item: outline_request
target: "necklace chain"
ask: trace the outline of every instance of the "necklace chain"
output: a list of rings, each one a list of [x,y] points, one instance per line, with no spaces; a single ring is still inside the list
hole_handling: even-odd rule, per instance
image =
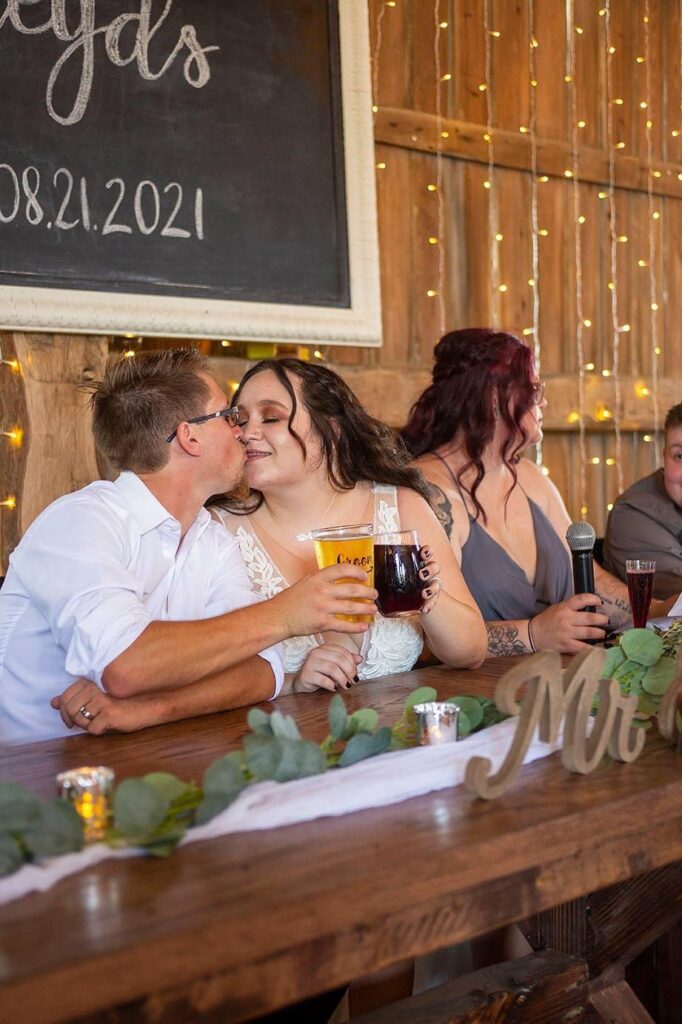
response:
[[[301,542],[310,541],[310,530],[302,532],[299,531],[295,533],[280,523],[273,515],[269,507],[265,503],[271,522],[283,533],[287,535],[289,539]],[[339,492],[335,490],[328,505],[320,517],[316,517],[318,523],[324,524],[336,501]],[[271,532],[266,529],[265,533],[269,533],[272,536]]]

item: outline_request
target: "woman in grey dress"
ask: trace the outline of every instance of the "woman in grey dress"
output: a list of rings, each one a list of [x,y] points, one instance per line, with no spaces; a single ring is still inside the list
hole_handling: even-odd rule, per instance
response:
[[[403,437],[433,489],[442,524],[449,535],[465,579],[486,620],[490,655],[529,653],[541,648],[576,653],[590,641],[604,640],[606,628],[620,628],[628,622],[630,615],[626,586],[595,564],[595,594],[574,594],[570,559],[565,537],[570,518],[558,490],[533,462],[521,457],[525,450],[542,439],[543,383],[536,378],[530,348],[510,333],[485,329],[465,329],[447,333],[436,346],[433,381],[413,406]],[[652,614],[666,614],[665,602],[656,602]],[[596,605],[597,612],[585,610]]]

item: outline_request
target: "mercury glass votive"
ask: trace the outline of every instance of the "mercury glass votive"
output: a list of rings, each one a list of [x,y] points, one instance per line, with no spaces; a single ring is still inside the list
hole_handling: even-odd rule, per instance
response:
[[[448,702],[428,702],[414,705],[414,709],[417,727],[418,741],[420,745],[436,745],[444,743],[454,742],[458,741],[458,729],[459,707],[455,704]]]
[[[84,837],[86,842],[94,842],[104,838],[110,815],[110,801],[113,789],[115,774],[113,770],[102,766],[85,766],[58,774],[56,778],[58,792],[61,797],[70,801],[84,823]]]

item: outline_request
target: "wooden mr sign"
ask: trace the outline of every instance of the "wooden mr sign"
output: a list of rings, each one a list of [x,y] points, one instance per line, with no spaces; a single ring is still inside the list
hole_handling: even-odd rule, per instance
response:
[[[631,762],[638,756],[645,742],[644,730],[630,725],[637,706],[637,696],[623,696],[617,680],[601,678],[606,653],[604,649],[596,648],[577,655],[563,671],[558,652],[542,652],[512,669],[498,682],[495,698],[498,708],[509,716],[519,716],[518,724],[510,749],[497,772],[492,772],[491,760],[476,755],[466,764],[465,785],[478,796],[488,800],[498,797],[514,782],[537,726],[541,742],[556,743],[563,723],[562,762],[568,770],[585,774],[592,772],[607,752],[615,760]],[[669,739],[673,738],[663,723],[667,723],[682,683],[679,671],[677,678],[671,685],[659,715],[659,729]],[[598,695],[598,710],[595,718],[589,714]],[[525,686],[525,694],[519,703],[519,690]]]

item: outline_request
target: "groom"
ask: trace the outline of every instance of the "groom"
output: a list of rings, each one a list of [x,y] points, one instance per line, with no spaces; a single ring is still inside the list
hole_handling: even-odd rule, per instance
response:
[[[0,598],[0,741],[21,742],[63,735],[74,725],[93,733],[128,731],[262,701],[277,696],[283,681],[282,639],[334,629],[351,633],[365,631],[366,624],[338,620],[334,615],[347,612],[349,599],[367,596],[366,574],[357,567],[335,566],[310,575],[272,599],[260,603],[251,588],[237,542],[202,506],[211,495],[233,489],[242,477],[245,457],[237,413],[208,372],[206,360],[192,348],[147,353],[114,363],[92,391],[93,431],[97,444],[121,474],[115,482],[99,481],[55,501],[38,517],[12,555]]]

